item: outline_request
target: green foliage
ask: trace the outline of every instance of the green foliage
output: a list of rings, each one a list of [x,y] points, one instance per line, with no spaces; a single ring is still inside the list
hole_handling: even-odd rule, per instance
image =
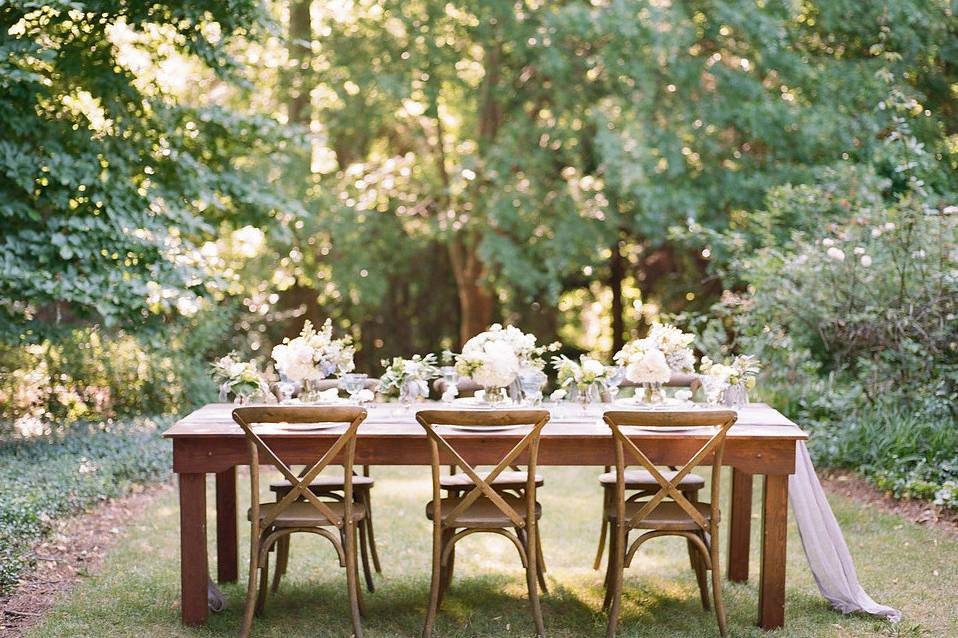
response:
[[[234,43],[267,27],[259,2],[252,0],[198,3],[4,2],[0,12],[0,182],[0,218],[5,229],[0,242],[0,339],[40,339],[61,324],[92,321],[108,327],[140,328],[178,308],[183,315],[193,313],[198,297],[206,296],[221,283],[195,247],[216,232],[221,221],[267,225],[273,213],[285,206],[261,171],[249,171],[242,158],[271,152],[265,140],[275,139],[278,125],[268,117],[235,113],[216,106],[179,104],[164,82],[172,72],[210,75],[210,81],[240,81],[239,68],[228,52]],[[169,71],[138,72],[151,66]]]
[[[0,434],[14,427],[18,421],[68,424],[78,420],[92,420],[148,414],[172,414],[212,400],[217,396],[206,366],[212,344],[221,343],[230,325],[230,313],[222,310],[216,312],[202,312],[192,318],[180,320],[166,331],[134,334],[88,327],[59,332],[56,339],[18,346],[0,346]]]
[[[928,498],[951,507],[958,507],[958,436],[958,225],[958,212],[951,194],[934,190],[945,182],[936,172],[949,170],[914,139],[906,121],[897,119],[874,166],[840,167],[823,171],[815,183],[770,189],[766,210],[753,216],[749,224],[724,238],[724,247],[739,256],[731,262],[729,275],[739,277],[744,293],[727,292],[711,318],[703,319],[702,347],[752,352],[767,362],[763,395],[813,431],[811,447],[820,463],[857,469],[895,495]],[[750,242],[764,246],[756,250],[749,248]]]
[[[157,435],[169,422],[164,420],[139,419],[133,422],[77,425],[57,433],[36,438],[0,440],[0,594],[6,593],[16,583],[20,571],[34,560],[30,553],[31,547],[49,532],[57,519],[79,512],[106,499],[125,495],[134,484],[154,482],[167,477],[170,471],[169,446]]]

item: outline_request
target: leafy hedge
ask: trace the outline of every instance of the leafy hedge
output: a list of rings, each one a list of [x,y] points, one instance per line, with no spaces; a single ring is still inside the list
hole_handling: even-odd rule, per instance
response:
[[[134,484],[156,481],[167,477],[170,471],[169,446],[158,435],[170,422],[166,419],[139,419],[134,421],[78,424],[44,437],[0,441],[0,595],[15,586],[21,571],[31,563],[30,548],[50,531],[54,520],[80,511],[102,500],[126,494]]]

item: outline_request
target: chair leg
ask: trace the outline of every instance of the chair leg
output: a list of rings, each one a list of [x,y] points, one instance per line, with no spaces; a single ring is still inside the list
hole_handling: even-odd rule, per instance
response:
[[[429,601],[422,636],[422,638],[431,638],[434,623],[437,612],[441,582],[441,555],[443,547],[442,539],[443,535],[439,525],[434,523],[432,569],[432,576]]]
[[[711,607],[709,599],[707,570],[704,558],[700,553],[700,549],[691,540],[687,540],[687,547],[691,565],[695,573],[700,595],[702,606],[705,611],[710,611]]]
[[[382,572],[376,544],[373,524],[371,500],[371,490],[367,489],[360,492],[363,505],[365,509],[365,525],[367,533],[368,544],[372,559],[374,568],[377,573],[381,574]]]
[[[356,533],[355,523],[346,520],[345,529],[341,536],[345,541],[346,569],[347,590],[354,633],[355,638],[362,638],[363,634],[360,605],[361,606],[358,580],[359,578],[357,562]]]
[[[546,571],[543,554],[541,540],[541,535],[537,527],[535,537],[535,548],[537,565],[536,572],[538,580],[539,586],[543,593],[548,594],[549,592],[546,580],[545,579],[545,571]]]
[[[440,588],[439,593],[438,608],[441,608],[446,593],[451,583],[452,573],[452,563],[454,560],[454,548],[450,548],[450,552],[445,565],[441,565],[440,576]],[[455,534],[455,529],[447,529],[443,531],[442,548],[443,554]]]
[[[254,536],[251,545],[249,571],[247,590],[242,627],[240,633],[240,638],[248,638],[250,633],[257,599],[258,563],[259,545],[255,529],[252,532]]]
[[[712,572],[712,582],[714,605],[720,634],[723,638],[726,636],[727,624],[727,619],[721,587],[721,575],[719,551],[717,540],[718,538],[718,531],[716,528],[710,538],[709,549]]]
[[[602,520],[599,539],[598,546],[593,566],[593,570],[598,570],[601,565],[601,560],[605,547],[607,532],[609,524],[605,514],[609,501],[610,493],[609,489],[603,488],[603,505],[601,519]]]
[[[611,532],[613,528],[607,520],[610,529],[610,533],[608,541],[608,555],[606,567],[606,571],[603,584],[605,592],[602,608],[603,611],[607,611],[611,605],[613,584],[612,584],[614,565],[614,558],[616,550],[616,538],[615,534]]]
[[[536,548],[538,540],[535,525],[532,525],[527,531],[526,544],[527,582],[528,592],[532,613],[536,627],[538,638],[545,638],[544,625],[538,591],[537,590],[538,577],[537,562],[537,553]]]
[[[607,638],[611,638],[615,636],[620,608],[623,582],[624,561],[625,529],[621,522],[617,522],[612,526],[615,542],[615,550],[611,560],[614,564],[611,577],[611,601],[607,631]]]
[[[269,577],[269,557],[270,551],[264,551],[262,557],[260,568],[260,581],[258,594],[255,608],[255,612],[258,616],[262,613],[265,606],[268,593]]]
[[[362,520],[357,526],[359,538],[359,549],[361,557],[363,572],[367,590],[372,594],[375,590],[375,586],[373,580],[369,562],[366,528]]]
[[[272,593],[277,592],[279,588],[281,579],[287,572],[287,568],[289,555],[291,534],[279,539],[276,544],[277,549],[276,564],[271,589]]]

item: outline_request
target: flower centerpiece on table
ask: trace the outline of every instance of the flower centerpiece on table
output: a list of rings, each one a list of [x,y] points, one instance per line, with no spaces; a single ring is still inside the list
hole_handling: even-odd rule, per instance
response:
[[[303,383],[307,390],[307,395],[314,394],[313,390],[308,388],[309,384],[326,378],[335,372],[345,373],[354,370],[353,356],[355,351],[349,336],[334,339],[331,320],[327,319],[320,330],[316,331],[311,321],[306,320],[300,335],[293,339],[285,338],[283,343],[274,347],[271,354],[279,373],[288,381]]]
[[[585,355],[580,356],[578,362],[563,355],[552,358],[552,365],[557,373],[557,380],[561,389],[575,388],[577,397],[584,405],[600,397],[601,387],[609,378],[609,371],[600,361]]]
[[[651,403],[663,401],[661,386],[671,379],[672,371],[665,354],[651,337],[630,341],[618,352],[613,357],[614,361],[625,367],[625,377],[630,381],[644,386],[644,401]]]
[[[457,373],[461,376],[471,378],[474,382],[483,387],[483,399],[489,403],[497,403],[505,400],[505,388],[514,384],[521,369],[529,367],[541,370],[545,364],[543,356],[546,352],[558,350],[558,342],[547,346],[537,346],[535,335],[524,333],[513,326],[504,326],[494,323],[488,330],[475,336],[465,343],[461,354],[455,355]]]
[[[670,324],[654,323],[649,333],[648,337],[664,355],[671,371],[675,373],[690,374],[694,372],[695,359],[691,346],[695,338],[694,334],[684,332],[680,329]]]
[[[211,365],[213,381],[219,386],[219,400],[226,401],[231,393],[239,404],[245,403],[257,393],[261,393],[265,396],[269,396],[269,388],[262,376],[258,371],[254,363],[240,360],[234,351],[214,361]]]
[[[721,399],[724,404],[733,407],[740,407],[748,404],[747,392],[755,387],[761,366],[755,357],[748,355],[740,355],[727,363],[716,363],[707,357],[703,357],[700,364],[700,372],[705,376],[707,397],[709,401],[714,403]]]
[[[437,358],[433,353],[425,356],[415,355],[410,359],[395,357],[391,360],[381,360],[385,371],[380,380],[379,392],[385,395],[398,395],[401,403],[413,403],[421,397],[429,396],[428,381],[439,376],[439,371],[436,366]]]

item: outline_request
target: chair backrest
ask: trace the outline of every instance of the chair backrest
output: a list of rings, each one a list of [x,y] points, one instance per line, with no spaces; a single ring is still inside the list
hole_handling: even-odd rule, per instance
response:
[[[301,498],[318,510],[337,527],[342,527],[345,521],[351,520],[353,466],[357,429],[367,415],[366,409],[356,407],[265,406],[235,408],[232,413],[233,419],[243,430],[248,443],[250,464],[252,521],[260,521],[259,510],[259,475],[260,455],[265,457],[263,462],[275,466],[290,483],[291,489],[273,506],[268,515],[261,520],[259,529],[266,529],[283,512]],[[341,423],[348,424],[346,429],[319,459],[298,476],[289,468],[252,427],[256,424],[278,424],[282,423]],[[344,449],[344,511],[339,515],[308,488],[310,484]]]
[[[705,531],[709,531],[709,524],[699,511],[678,488],[680,481],[703,462],[712,453],[711,494],[712,522],[717,525],[719,519],[718,510],[721,488],[720,475],[727,433],[737,419],[737,413],[727,410],[709,410],[705,411],[606,411],[602,418],[612,430],[615,443],[617,482],[617,504],[620,520],[624,520],[624,486],[627,455],[637,462],[652,475],[660,487],[632,519],[639,522],[646,517],[666,498],[670,498],[677,504]],[[630,426],[638,426],[648,428],[662,427],[717,428],[715,432],[684,466],[679,468],[671,480],[666,479],[635,442],[621,428]]]
[[[533,523],[536,491],[535,475],[539,441],[542,429],[551,417],[547,410],[423,410],[416,413],[416,420],[424,427],[430,443],[433,486],[433,515],[437,525],[442,521],[440,476],[442,459],[441,453],[447,454],[458,467],[471,478],[475,485],[449,514],[446,521],[447,526],[455,526],[456,519],[481,497],[487,498],[518,527],[524,528],[529,522],[514,509],[491,485],[504,470],[510,468],[521,454],[528,449],[527,478],[525,496],[528,502],[527,512]],[[532,429],[483,477],[436,429],[444,425],[467,426],[474,428],[517,425],[530,425]]]

